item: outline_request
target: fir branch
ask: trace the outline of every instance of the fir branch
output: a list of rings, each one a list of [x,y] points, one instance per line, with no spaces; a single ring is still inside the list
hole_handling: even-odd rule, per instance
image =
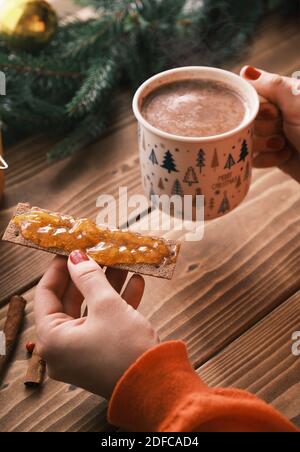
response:
[[[47,155],[49,161],[51,161],[67,157],[80,150],[93,142],[102,135],[102,133],[106,130],[108,122],[107,113],[105,114],[89,115],[77,125],[75,129],[69,133],[67,137],[50,151]]]
[[[57,124],[57,116],[55,119],[50,117],[46,114],[42,116],[35,111],[30,110],[29,105],[22,103],[21,105],[17,102],[10,101],[4,103],[4,102],[0,104],[0,116],[5,125],[14,123],[14,128],[24,132],[32,132],[33,130],[41,132],[49,130],[49,126],[50,127]],[[66,117],[63,122],[65,128],[66,126]]]
[[[42,68],[33,68],[29,66],[21,66],[10,64],[1,64],[0,62],[0,69],[7,70],[13,70],[20,73],[27,74],[33,74],[45,77],[54,77],[73,78],[75,79],[82,78],[82,74],[81,73],[58,71],[53,71]]]
[[[62,70],[47,68],[49,62],[45,61],[41,62],[38,58],[36,62],[35,59],[27,56],[26,61],[24,56],[8,55],[4,53],[0,53],[0,69],[12,71],[22,74],[32,74],[37,76],[48,77],[58,77],[78,79],[83,77],[81,72],[77,72]],[[53,61],[50,61],[50,66],[53,66]]]
[[[100,48],[109,38],[109,32],[112,31],[115,24],[116,18],[108,14],[104,14],[98,19],[92,19],[81,25],[80,34],[75,35],[73,39],[68,41],[64,48],[62,50],[62,58],[90,58],[91,52],[95,54],[95,47]]]
[[[61,23],[51,42],[41,51],[35,53],[12,50],[0,40],[0,69],[5,71],[7,78],[7,94],[0,102],[0,118],[4,123],[5,130],[34,132],[51,129],[67,131],[66,139],[48,155],[51,159],[69,155],[98,138],[107,125],[110,104],[109,100],[123,75],[133,89],[152,74],[178,65],[195,64],[222,66],[224,61],[238,55],[253,35],[258,24],[267,12],[279,8],[282,13],[299,14],[299,0],[293,0],[254,0],[247,2],[235,0],[77,0],[81,5],[94,7],[96,14],[95,18],[85,21],[76,20]]]
[[[88,112],[93,111],[103,100],[114,86],[118,73],[118,65],[112,58],[103,63],[101,58],[92,64],[88,71],[87,76],[82,85],[74,97],[69,103],[66,108],[70,116],[76,116],[74,117],[82,116]]]
[[[75,2],[82,6],[89,6],[95,8],[96,10],[99,9],[107,11],[109,10],[112,11],[123,9],[135,3],[137,3],[132,0],[75,0]],[[152,0],[154,4],[158,0]]]

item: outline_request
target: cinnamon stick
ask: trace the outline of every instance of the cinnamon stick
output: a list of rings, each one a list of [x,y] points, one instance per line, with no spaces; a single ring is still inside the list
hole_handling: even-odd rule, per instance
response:
[[[25,311],[26,301],[23,297],[17,296],[13,296],[10,301],[6,320],[3,331],[6,344],[6,355],[0,355],[0,381],[5,368],[6,364],[14,349],[19,331],[24,317]]]
[[[36,387],[42,384],[45,375],[46,365],[45,361],[39,356],[37,352],[35,347],[33,351],[32,355],[29,361],[28,367],[24,382],[25,386],[30,387]]]

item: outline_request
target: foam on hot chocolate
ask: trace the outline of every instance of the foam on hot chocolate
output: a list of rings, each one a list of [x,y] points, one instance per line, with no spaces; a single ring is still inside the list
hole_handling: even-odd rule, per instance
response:
[[[142,106],[142,115],[150,124],[158,129],[177,136],[190,137],[205,137],[219,135],[234,129],[240,125],[244,119],[247,112],[247,105],[240,96],[225,84],[218,82],[206,80],[190,80],[176,82],[160,87],[147,96]]]

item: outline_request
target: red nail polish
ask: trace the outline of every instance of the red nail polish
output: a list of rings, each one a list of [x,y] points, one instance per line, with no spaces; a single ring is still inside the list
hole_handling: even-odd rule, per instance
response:
[[[254,81],[260,78],[261,74],[261,72],[255,68],[251,66],[248,66],[245,72],[245,75],[247,79]]]
[[[70,259],[73,264],[76,265],[85,261],[89,261],[89,259],[87,255],[83,251],[79,250],[74,250],[70,255]]]
[[[33,342],[27,342],[26,344],[26,348],[28,352],[28,353],[32,354],[34,350],[35,346],[35,343]]]
[[[275,136],[268,139],[266,143],[268,148],[271,149],[277,150],[281,150],[284,146],[285,142],[285,140],[283,137],[279,136]]]

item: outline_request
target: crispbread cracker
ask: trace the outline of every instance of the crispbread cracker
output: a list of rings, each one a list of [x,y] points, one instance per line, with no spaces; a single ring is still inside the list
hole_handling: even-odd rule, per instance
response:
[[[159,266],[144,264],[127,265],[123,264],[114,266],[114,268],[125,270],[144,275],[167,279],[172,279],[176,267],[176,263],[167,263]],[[15,224],[11,220],[1,240],[8,242],[31,248],[40,250],[59,255],[66,256],[70,255],[66,251],[59,249],[41,247],[23,238]],[[19,203],[14,216],[23,214],[29,211],[31,207],[28,203]],[[164,241],[172,248],[179,246],[178,242],[169,240]]]

